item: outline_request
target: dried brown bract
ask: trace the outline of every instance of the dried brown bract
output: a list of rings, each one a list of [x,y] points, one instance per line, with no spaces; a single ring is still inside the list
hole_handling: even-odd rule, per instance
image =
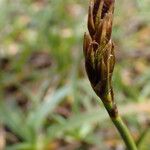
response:
[[[85,33],[84,38],[83,48],[85,59],[85,65],[88,76],[89,79],[94,90],[99,97],[105,102],[110,100],[113,101],[113,92],[111,82],[112,74],[114,69],[115,59],[114,49],[114,45],[111,39],[112,27],[113,16],[114,10],[114,6],[115,0],[91,0],[90,2],[88,16],[88,26],[89,34]]]

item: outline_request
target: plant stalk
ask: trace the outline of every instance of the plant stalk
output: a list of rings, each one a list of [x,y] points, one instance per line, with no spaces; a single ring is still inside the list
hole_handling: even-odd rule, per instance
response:
[[[120,115],[118,113],[117,116],[113,117],[113,115],[112,117],[110,113],[112,113],[112,109],[113,109],[112,105],[106,104],[104,104],[105,107],[107,111],[108,112],[111,119],[113,123],[117,129],[121,136],[127,148],[127,150],[137,150],[137,147],[134,140],[133,139],[133,138],[128,128],[124,122],[123,121]]]

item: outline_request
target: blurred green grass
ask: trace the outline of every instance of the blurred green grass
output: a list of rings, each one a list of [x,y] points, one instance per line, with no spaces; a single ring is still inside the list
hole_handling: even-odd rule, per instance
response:
[[[0,150],[3,145],[5,150],[54,150],[58,149],[73,150],[86,150],[97,149],[101,150],[114,149],[123,149],[123,144],[108,117],[101,103],[93,92],[90,86],[84,71],[84,63],[82,51],[82,39],[83,35],[86,30],[86,25],[88,2],[79,0],[0,0],[0,96],[0,142]],[[119,109],[136,140],[141,139],[138,145],[140,150],[149,150],[150,144],[148,139],[150,135],[148,130],[150,119],[149,114],[150,100],[150,70],[149,66],[150,62],[150,20],[149,16],[150,0],[136,0],[132,1],[128,0],[117,1],[114,19],[113,39],[116,45],[116,49],[117,61],[113,81],[116,99]],[[141,138],[142,133],[146,130],[147,134]]]

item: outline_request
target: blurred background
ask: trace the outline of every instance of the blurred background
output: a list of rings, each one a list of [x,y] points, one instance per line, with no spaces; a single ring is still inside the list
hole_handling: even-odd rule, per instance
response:
[[[92,90],[85,72],[82,48],[83,34],[87,29],[86,25],[88,5],[88,0],[0,0],[0,150],[125,150],[124,145],[117,131],[110,120],[101,102]],[[150,0],[117,0],[115,12],[113,34],[113,39],[116,45],[116,54],[117,58],[113,81],[116,99],[119,111],[137,143],[139,150],[150,150],[150,68]]]

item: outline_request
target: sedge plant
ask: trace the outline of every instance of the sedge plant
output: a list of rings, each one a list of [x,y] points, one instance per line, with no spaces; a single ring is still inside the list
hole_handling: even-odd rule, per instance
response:
[[[91,0],[89,5],[88,18],[88,29],[89,33],[85,33],[84,37],[83,48],[84,55],[85,59],[85,66],[88,77],[90,82],[93,89],[97,95],[102,101],[112,121],[118,130],[121,136],[125,143],[128,150],[137,150],[136,144],[135,143],[131,134],[118,112],[117,106],[114,99],[114,96],[112,84],[112,77],[115,64],[114,44],[111,37],[113,20],[114,8],[115,0]]]

